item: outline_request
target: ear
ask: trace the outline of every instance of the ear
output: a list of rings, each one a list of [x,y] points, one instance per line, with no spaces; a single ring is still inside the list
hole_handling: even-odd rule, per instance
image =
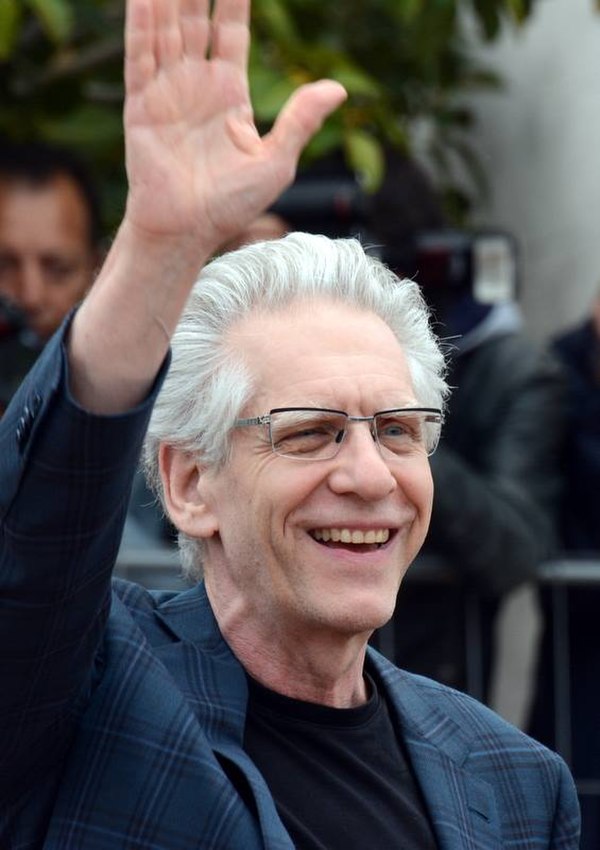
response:
[[[206,480],[210,473],[201,466],[198,455],[162,443],[159,449],[159,467],[164,491],[165,505],[169,516],[176,528],[192,537],[201,538],[209,538],[218,532],[218,521],[205,494],[211,490],[206,485]]]

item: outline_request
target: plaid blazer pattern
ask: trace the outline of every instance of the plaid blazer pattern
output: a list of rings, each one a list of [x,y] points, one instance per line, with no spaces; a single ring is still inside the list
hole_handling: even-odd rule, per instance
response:
[[[202,584],[183,593],[151,593],[131,583],[110,580],[126,506],[128,488],[152,399],[125,417],[91,418],[68,399],[60,369],[60,340],[53,342],[0,424],[0,582],[0,663],[4,675],[0,695],[0,849],[7,850],[189,850],[193,848],[293,850],[263,778],[242,748],[247,698],[245,673],[221,636]],[[564,763],[469,697],[400,670],[369,649],[368,665],[392,708],[428,806],[441,850],[574,850],[578,845],[578,807],[572,780]],[[25,439],[17,435],[28,408],[36,411]]]

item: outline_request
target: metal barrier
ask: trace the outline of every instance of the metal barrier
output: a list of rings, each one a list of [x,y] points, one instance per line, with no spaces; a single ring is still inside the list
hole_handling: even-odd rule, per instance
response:
[[[552,596],[553,632],[554,690],[555,732],[556,749],[572,768],[573,738],[573,729],[571,699],[570,628],[567,592],[570,587],[585,586],[594,586],[600,589],[600,559],[584,559],[575,561],[563,559],[544,564],[540,569],[540,582],[551,586]],[[583,779],[575,776],[575,780],[579,795],[584,796],[600,797],[600,775],[592,779]],[[600,736],[600,721],[598,732]]]

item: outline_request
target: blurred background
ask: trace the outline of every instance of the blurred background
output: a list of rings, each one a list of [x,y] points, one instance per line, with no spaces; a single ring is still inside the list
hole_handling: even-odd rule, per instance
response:
[[[595,227],[600,174],[595,164],[600,138],[598,70],[600,62],[598,0],[357,0],[327,5],[318,0],[255,0],[253,7],[255,42],[250,64],[257,119],[265,129],[291,91],[301,82],[330,75],[347,85],[350,101],[323,129],[306,154],[305,165],[339,151],[369,192],[385,181],[385,147],[403,151],[423,164],[442,197],[449,221],[459,226],[483,222],[518,232],[525,284],[520,297],[531,332],[539,339],[582,315],[598,279]],[[16,139],[42,138],[75,146],[91,161],[100,180],[107,232],[120,220],[124,191],[121,117],[123,0],[4,0],[0,5],[0,133]]]

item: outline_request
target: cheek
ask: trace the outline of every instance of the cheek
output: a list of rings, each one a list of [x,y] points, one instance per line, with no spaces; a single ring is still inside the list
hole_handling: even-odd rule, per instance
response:
[[[302,464],[280,458],[271,454],[257,463],[246,465],[238,462],[237,454],[232,455],[231,470],[221,482],[213,502],[218,515],[221,535],[224,541],[242,545],[265,547],[284,545],[289,532],[293,533],[294,515],[323,483],[324,475],[317,465]]]
[[[399,480],[400,486],[406,498],[414,507],[419,517],[428,522],[431,515],[434,489],[430,465],[427,459],[422,460],[424,461],[419,460],[415,468]]]
[[[47,292],[47,302],[50,307],[58,312],[66,312],[76,303],[82,299],[85,293],[85,284],[84,279],[79,279],[71,281],[66,285],[49,288]]]

